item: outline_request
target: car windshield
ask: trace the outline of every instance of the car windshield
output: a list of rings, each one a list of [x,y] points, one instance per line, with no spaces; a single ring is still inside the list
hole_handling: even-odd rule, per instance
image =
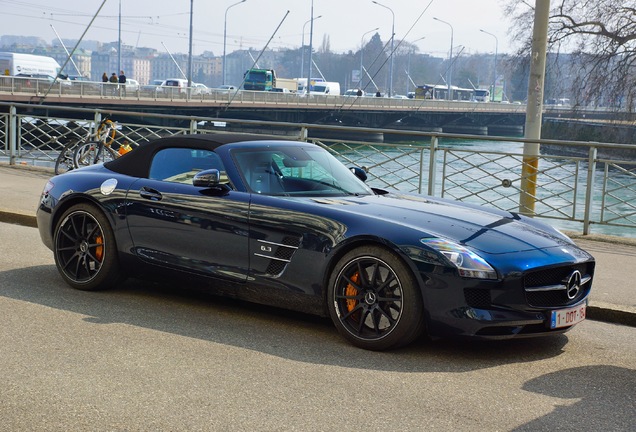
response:
[[[249,149],[236,149],[233,153],[234,158],[245,182],[251,192],[267,195],[306,196],[327,196],[372,195],[373,191],[335,158],[321,147],[272,146],[267,148]]]

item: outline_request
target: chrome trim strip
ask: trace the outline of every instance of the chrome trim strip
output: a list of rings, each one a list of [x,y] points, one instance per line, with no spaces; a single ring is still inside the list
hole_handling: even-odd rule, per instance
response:
[[[277,246],[290,248],[294,249],[298,249],[300,247],[296,246],[272,242],[258,239],[257,242],[264,243]]]
[[[291,260],[284,259],[276,257],[266,255],[257,253],[254,253],[255,256],[261,257],[274,260],[285,262],[289,263]]]
[[[536,292],[549,291],[566,290],[568,285],[563,284],[559,284],[555,285],[544,286],[525,288],[525,292]],[[581,278],[581,287],[588,283],[592,279],[590,275],[586,275]]]

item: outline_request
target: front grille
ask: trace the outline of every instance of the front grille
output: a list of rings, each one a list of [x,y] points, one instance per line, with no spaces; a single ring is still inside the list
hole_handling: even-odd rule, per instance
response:
[[[527,273],[524,278],[524,287],[529,288],[559,284],[575,270],[579,270],[582,275],[589,274],[587,267],[588,265],[584,263],[576,266],[556,267]]]
[[[582,276],[593,276],[594,263],[584,263],[574,266],[557,267],[530,272],[524,276],[524,287],[526,290],[526,299],[529,305],[535,307],[566,307],[576,303],[587,296],[591,286],[591,282],[584,284],[579,291],[576,297],[572,299],[569,298],[565,289],[537,290],[537,288],[564,285],[572,273],[576,270],[580,272]]]

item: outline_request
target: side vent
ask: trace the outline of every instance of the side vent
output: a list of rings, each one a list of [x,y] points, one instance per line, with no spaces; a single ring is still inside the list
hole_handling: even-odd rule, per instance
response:
[[[300,245],[300,239],[298,238],[288,236],[283,238],[281,243],[262,240],[258,240],[259,245],[262,245],[254,255],[259,257],[268,258],[270,261],[265,273],[274,276],[278,276],[283,272],[287,265],[291,260],[293,255]]]

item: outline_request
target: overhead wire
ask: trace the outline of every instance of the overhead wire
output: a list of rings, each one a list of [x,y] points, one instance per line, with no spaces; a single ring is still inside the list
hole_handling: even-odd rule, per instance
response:
[[[410,27],[399,42],[390,53],[390,55],[385,58],[384,61],[377,70],[375,74],[371,78],[372,81],[386,64],[388,61],[394,54],[422,17],[430,7],[434,0],[430,0],[427,6],[423,10]],[[378,55],[374,60],[369,68],[373,67],[380,55],[386,48],[390,40],[384,45],[384,46]],[[356,98],[353,99],[347,109],[351,108],[355,104]],[[345,100],[338,110],[340,112],[347,103]],[[369,83],[361,90],[365,90]],[[361,50],[365,48],[362,46]],[[392,39],[394,36],[392,34]]]

